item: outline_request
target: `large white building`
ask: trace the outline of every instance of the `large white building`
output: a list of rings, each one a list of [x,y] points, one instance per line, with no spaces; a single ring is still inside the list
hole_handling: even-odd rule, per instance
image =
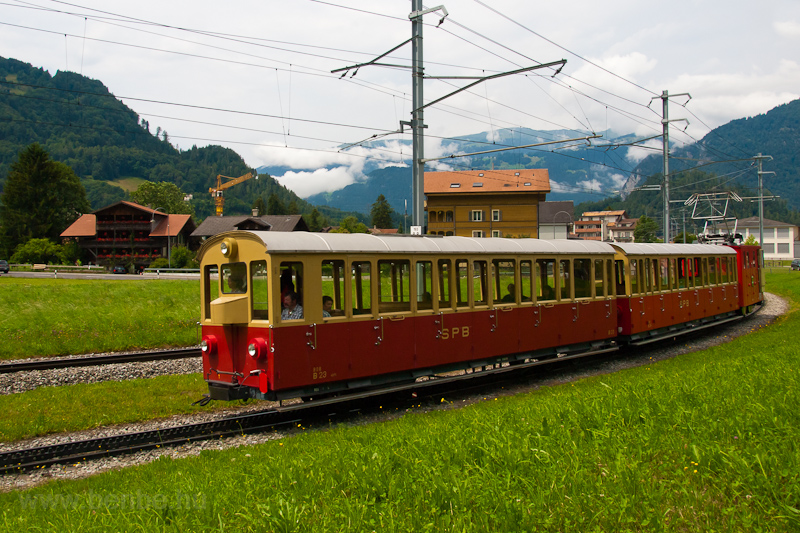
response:
[[[800,236],[800,228],[791,224],[772,220],[764,219],[763,223],[764,241],[762,245],[765,260],[790,260],[800,256],[800,245],[797,240]],[[742,234],[745,240],[751,235],[759,241],[759,217],[750,217],[737,222],[737,232]]]

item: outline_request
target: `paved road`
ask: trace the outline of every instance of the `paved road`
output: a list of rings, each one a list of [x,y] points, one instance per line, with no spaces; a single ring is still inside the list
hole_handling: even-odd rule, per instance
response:
[[[176,279],[195,280],[199,280],[199,273],[168,273],[156,274],[146,273],[142,275],[128,274],[112,274],[104,271],[98,272],[64,272],[60,273],[56,271],[13,272],[0,274],[0,277],[39,278],[78,279],[109,280],[130,280]]]

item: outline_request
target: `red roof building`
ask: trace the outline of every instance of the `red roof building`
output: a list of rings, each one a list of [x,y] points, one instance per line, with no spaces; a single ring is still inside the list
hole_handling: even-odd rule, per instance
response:
[[[426,207],[428,214],[428,234],[478,237],[538,237],[539,227],[538,208],[550,190],[549,174],[547,169],[527,169],[507,170],[493,170],[438,172],[426,172],[424,176],[424,192],[427,198]]]
[[[130,202],[121,201],[80,217],[60,235],[64,241],[75,240],[95,264],[112,266],[118,264],[133,265],[138,269],[144,268],[157,258],[168,257],[171,247],[188,244],[191,232],[196,228],[189,214],[169,214]]]

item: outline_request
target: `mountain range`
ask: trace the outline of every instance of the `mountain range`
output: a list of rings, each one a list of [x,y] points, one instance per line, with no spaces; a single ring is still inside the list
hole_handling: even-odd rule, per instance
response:
[[[23,147],[38,141],[54,159],[70,165],[80,177],[94,209],[127,197],[142,181],[171,181],[193,197],[192,202],[198,219],[213,213],[213,203],[208,191],[217,174],[236,177],[250,170],[238,153],[218,145],[180,150],[171,145],[167,132],[151,132],[149,123],[113,96],[102,83],[71,72],[59,72],[52,76],[46,71],[14,59],[0,58],[0,190],[12,161]],[[499,129],[442,140],[444,153],[473,154],[446,160],[451,170],[485,169],[548,168],[552,190],[548,200],[572,200],[576,205],[582,202],[597,202],[620,193],[624,197],[648,176],[661,174],[661,155],[648,156],[635,165],[620,148],[636,140],[634,135],[604,130],[597,139],[545,144],[594,135],[566,130],[539,131],[523,128]],[[754,117],[735,120],[713,130],[695,144],[673,148],[670,173],[681,174],[698,167],[724,177],[719,186],[729,183],[754,191],[756,174],[748,159],[759,153],[772,156],[763,169],[776,173],[765,177],[766,191],[780,196],[791,208],[800,208],[800,99]],[[367,159],[361,179],[342,189],[302,199],[272,178],[293,169],[282,167],[260,167],[261,179],[248,181],[226,191],[226,214],[246,214],[259,196],[266,201],[274,193],[286,207],[293,204],[299,213],[309,213],[315,206],[333,222],[352,214],[364,221],[377,197],[382,193],[401,216],[411,195],[411,169],[406,166],[379,167],[386,162]],[[525,145],[529,147],[491,153],[480,153],[495,149]],[[386,148],[385,142],[365,143],[366,148]],[[710,161],[741,160],[704,167]]]

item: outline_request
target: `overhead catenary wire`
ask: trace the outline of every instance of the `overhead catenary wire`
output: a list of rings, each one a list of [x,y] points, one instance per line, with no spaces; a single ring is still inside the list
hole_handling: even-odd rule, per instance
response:
[[[338,126],[355,127],[346,125],[333,123],[331,122],[319,121],[318,123],[322,124],[326,124]],[[334,4],[331,2],[318,2],[316,3],[327,4],[337,7],[341,7],[347,9],[349,6],[341,6]],[[140,99],[130,97],[126,98],[130,100],[134,100],[147,101],[144,99]],[[394,18],[399,21],[408,22],[405,19],[396,17],[389,17]],[[491,125],[494,119],[492,118],[490,113],[489,118],[489,124]],[[70,4],[66,2],[55,2],[57,3],[67,5],[76,5],[74,4]],[[252,65],[257,66],[263,68],[275,68],[273,67],[269,67],[261,65]],[[214,58],[208,58],[214,60],[229,61],[229,60]],[[165,103],[169,105],[174,105],[166,102],[160,102],[153,100],[154,103]],[[374,15],[382,15],[382,14],[371,12],[364,12]],[[570,87],[569,90],[572,90],[574,94],[581,94],[574,91],[576,90]],[[448,112],[447,110],[441,109],[437,106],[438,111]],[[522,128],[526,126],[520,125],[515,125],[515,127]],[[291,66],[288,71],[291,75],[292,71]],[[218,111],[228,111],[226,110],[218,109],[214,109]],[[383,128],[384,131],[391,131],[387,128]],[[281,117],[285,114],[282,111],[280,115]],[[155,116],[145,113],[143,113],[149,116]],[[79,36],[73,36],[77,38],[82,38]],[[150,22],[144,21],[142,23],[148,23]],[[520,135],[523,135],[523,132],[520,132]],[[181,136],[172,136],[177,138]],[[242,53],[238,52],[234,51],[234,53]],[[209,31],[208,35],[212,34]],[[206,35],[206,32],[201,34]],[[459,67],[462,68],[469,68],[467,67]],[[568,52],[572,53],[571,51],[567,50]],[[300,46],[306,46],[304,45],[297,45]],[[393,93],[393,97],[397,97],[394,95]],[[443,108],[446,106],[440,106]],[[625,171],[629,171],[626,168]],[[579,58],[580,56],[575,55]],[[545,80],[546,78],[541,77]],[[190,29],[186,31],[191,31]],[[124,46],[129,46],[128,44]],[[202,107],[201,105],[197,107]],[[567,127],[563,129],[568,129]],[[474,142],[473,140],[469,142]],[[212,109],[214,108],[210,108],[208,109]],[[311,0],[314,1],[316,0]],[[140,20],[142,19],[137,19]],[[143,47],[146,48],[148,47]],[[487,100],[488,102],[488,97]],[[440,137],[443,138],[445,137]],[[624,169],[619,169],[622,170]]]

